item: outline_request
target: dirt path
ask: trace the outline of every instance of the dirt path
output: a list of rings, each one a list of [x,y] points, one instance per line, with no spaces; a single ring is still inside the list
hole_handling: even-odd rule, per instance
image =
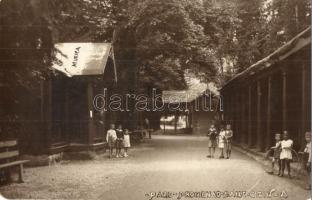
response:
[[[187,136],[154,136],[152,140],[148,140],[144,143],[130,151],[130,157],[119,159],[107,159],[107,155],[100,155],[96,160],[88,161],[69,161],[55,166],[47,167],[27,168],[25,175],[25,183],[19,184],[14,183],[0,188],[1,194],[8,198],[59,199],[126,199],[141,200],[150,199],[177,199],[179,193],[186,195],[194,194],[186,192],[214,191],[244,191],[248,192],[259,191],[263,192],[276,191],[272,194],[279,194],[284,191],[288,198],[286,199],[295,200],[307,199],[310,193],[293,184],[285,178],[267,175],[259,164],[238,152],[234,152],[232,159],[228,160],[210,159],[206,158],[207,151],[205,138],[201,137]],[[151,198],[151,195],[158,194],[166,191],[172,192],[172,198]],[[206,199],[204,198],[187,198],[185,197],[181,199]],[[248,197],[243,199],[261,199]],[[271,198],[272,199],[284,199],[279,197]]]

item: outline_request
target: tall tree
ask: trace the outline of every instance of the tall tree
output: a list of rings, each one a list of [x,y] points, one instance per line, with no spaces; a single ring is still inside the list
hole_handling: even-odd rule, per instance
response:
[[[212,44],[211,40],[212,36],[208,35],[211,32],[205,32],[204,25],[208,22],[208,14],[200,1],[186,1],[170,0],[165,2],[160,0],[150,1],[146,0],[141,2],[136,5],[136,11],[128,23],[134,31],[135,40],[137,42],[135,51],[140,74],[139,78],[143,86],[154,87],[161,89],[181,89],[186,87],[184,76],[184,70],[188,69],[209,74],[208,78],[213,79],[216,74],[216,67],[210,55],[212,55]]]
[[[253,1],[243,0],[234,0],[230,2],[222,0],[217,1],[213,0],[206,0],[207,5],[215,8],[214,16],[220,16],[215,13],[221,12],[223,15],[219,17],[220,20],[218,24],[224,24],[221,29],[214,32],[223,35],[218,39],[222,38],[216,50],[219,61],[222,74],[221,83],[227,80],[237,73],[245,69],[257,61],[263,58],[271,53],[286,42],[306,28],[310,26],[311,22],[311,2],[308,0],[257,0]]]

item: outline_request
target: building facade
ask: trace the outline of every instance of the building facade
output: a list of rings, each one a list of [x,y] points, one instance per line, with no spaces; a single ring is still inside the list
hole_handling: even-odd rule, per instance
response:
[[[264,151],[272,146],[274,142],[274,134],[287,130],[290,134],[290,138],[294,140],[294,148],[298,150],[304,145],[304,136],[305,132],[311,130],[311,28],[308,28],[270,55],[256,63],[237,75],[222,87],[221,92],[223,99],[224,112],[222,112],[221,117],[226,123],[232,124],[235,142],[253,148]]]
[[[23,120],[19,119],[15,120],[16,127],[14,133],[8,129],[0,131],[1,135],[1,140],[17,139],[18,141],[21,154],[30,154],[34,155],[47,154],[55,154],[66,151],[76,151],[93,150],[105,147],[105,136],[110,123],[116,121],[117,113],[108,111],[104,112],[99,111],[94,108],[94,97],[98,94],[103,94],[103,89],[106,88],[108,92],[107,97],[116,90],[117,78],[115,65],[111,53],[111,44],[107,43],[63,43],[56,45],[57,53],[56,58],[58,59],[52,66],[53,70],[45,79],[41,81],[35,94],[32,94],[24,89],[17,91],[17,95],[21,96],[24,101],[20,102],[19,107],[14,112],[19,113],[23,116]],[[12,123],[7,121],[1,124],[0,128]],[[5,87],[0,87],[2,91],[6,92]],[[11,110],[16,108],[8,104]]]

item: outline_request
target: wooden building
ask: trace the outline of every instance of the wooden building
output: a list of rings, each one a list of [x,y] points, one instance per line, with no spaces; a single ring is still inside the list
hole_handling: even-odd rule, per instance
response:
[[[189,116],[190,120],[192,123],[192,132],[193,134],[202,135],[206,135],[211,125],[215,125],[217,127],[219,126],[218,122],[220,121],[219,118],[218,111],[220,110],[219,105],[220,98],[218,94],[213,94],[208,90],[207,90],[192,101],[190,103],[190,109]]]
[[[304,135],[305,131],[311,130],[311,28],[308,28],[295,37],[270,55],[254,64],[230,80],[222,87],[221,92],[224,102],[224,111],[221,116],[224,121],[231,124],[234,131],[234,138],[235,142],[263,151],[272,146],[274,142],[274,135],[276,132],[280,133],[284,130],[288,130],[290,134],[290,138],[294,139],[294,148],[299,150],[304,144]]]
[[[208,89],[199,92],[197,91],[163,91],[163,100],[165,104],[166,109],[164,113],[166,115],[171,115],[186,116],[186,131],[196,135],[205,135],[212,124],[219,125],[215,123],[219,122],[218,117],[218,110],[217,106],[219,101],[219,96],[213,93]],[[178,107],[181,109],[175,111],[169,108],[175,108]]]
[[[108,129],[109,123],[115,121],[116,113],[108,112],[100,112],[95,109],[93,102],[95,95],[104,93],[104,88],[107,88],[108,93],[113,92],[117,81],[116,70],[112,56],[111,48],[111,44],[107,43],[64,43],[55,45],[57,50],[56,55],[56,60],[53,65],[54,73],[47,79],[41,82],[40,91],[40,97],[34,101],[36,105],[32,105],[28,109],[30,113],[35,110],[29,122],[18,137],[22,153],[31,154],[53,154],[65,151],[71,151],[92,150],[104,147],[106,130]]]

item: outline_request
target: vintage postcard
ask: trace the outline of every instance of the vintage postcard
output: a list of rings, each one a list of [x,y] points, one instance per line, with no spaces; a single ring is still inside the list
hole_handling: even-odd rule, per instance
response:
[[[267,199],[278,200],[307,200],[311,198],[311,0],[42,0],[0,0],[0,199],[160,200],[216,200],[220,199],[239,200]]]

